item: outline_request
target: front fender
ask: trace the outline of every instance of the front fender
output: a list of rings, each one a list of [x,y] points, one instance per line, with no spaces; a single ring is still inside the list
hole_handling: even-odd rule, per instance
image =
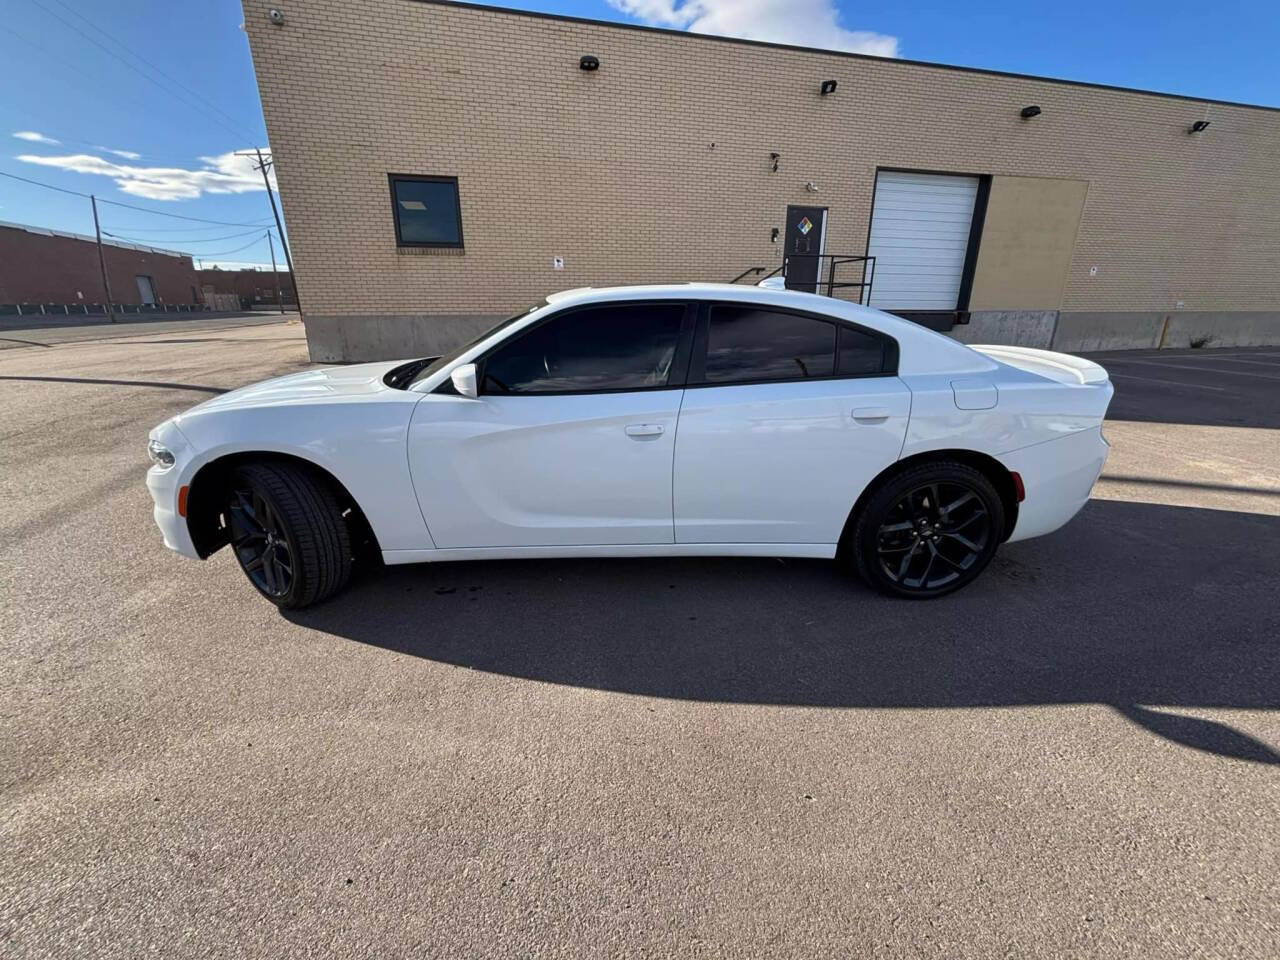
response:
[[[248,453],[283,454],[314,464],[335,477],[359,505],[383,550],[430,549],[434,547],[410,481],[406,451],[408,424],[419,395],[399,394],[385,402],[342,402],[194,410],[175,419],[176,428],[188,439],[193,453],[185,462],[175,465],[178,485],[189,485],[201,469],[223,457]]]

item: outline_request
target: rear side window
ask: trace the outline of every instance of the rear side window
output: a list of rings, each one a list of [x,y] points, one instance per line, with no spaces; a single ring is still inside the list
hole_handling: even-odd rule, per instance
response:
[[[798,315],[778,312],[746,305],[715,304],[710,310],[704,380],[709,383],[772,380],[791,380],[832,376],[835,370],[837,331],[834,324]]]
[[[572,311],[555,316],[497,348],[483,363],[481,392],[490,394],[577,393],[658,388],[666,386],[678,347],[685,304],[679,303],[608,305]]]
[[[887,368],[886,343],[883,339],[847,326],[841,326],[839,335],[838,374],[846,376],[872,375],[884,372]]]

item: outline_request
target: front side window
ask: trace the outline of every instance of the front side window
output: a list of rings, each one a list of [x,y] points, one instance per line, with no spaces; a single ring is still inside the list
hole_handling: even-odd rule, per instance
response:
[[[481,393],[499,394],[579,393],[657,388],[667,384],[679,342],[685,307],[684,303],[653,303],[643,304],[605,305],[569,311],[554,317],[500,346],[482,362]]]
[[[431,247],[463,247],[457,178],[450,177],[429,177],[391,174],[389,178],[395,222],[397,245],[402,246]]]
[[[837,328],[834,324],[802,316],[746,305],[717,304],[710,310],[704,378],[707,383],[803,379],[833,376],[835,368]]]

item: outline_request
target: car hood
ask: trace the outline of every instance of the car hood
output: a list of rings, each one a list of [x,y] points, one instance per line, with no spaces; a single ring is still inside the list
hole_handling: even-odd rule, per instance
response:
[[[385,374],[405,361],[383,361],[374,363],[321,368],[275,378],[236,389],[209,400],[193,408],[189,413],[206,412],[224,408],[254,406],[269,406],[349,399],[370,398],[394,389],[382,382]]]

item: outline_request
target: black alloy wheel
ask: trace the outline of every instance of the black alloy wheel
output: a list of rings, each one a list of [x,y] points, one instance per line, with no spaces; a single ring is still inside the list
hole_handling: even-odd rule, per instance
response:
[[[233,490],[227,506],[227,514],[230,543],[244,572],[261,593],[274,600],[286,597],[293,582],[295,563],[294,554],[282,523],[265,498],[251,487]]]
[[[987,477],[966,464],[938,463],[911,468],[890,479],[873,494],[855,525],[854,544],[856,565],[863,578],[884,592],[914,598],[930,598],[944,595],[974,580],[990,561],[1002,537],[1005,522],[1002,501]]]
[[[324,599],[341,589],[349,581],[353,563],[351,533],[333,484],[319,472],[300,463],[276,460],[243,464],[231,472],[224,499],[223,512],[228,541],[242,569],[257,591],[279,607],[291,609],[303,608]]]

